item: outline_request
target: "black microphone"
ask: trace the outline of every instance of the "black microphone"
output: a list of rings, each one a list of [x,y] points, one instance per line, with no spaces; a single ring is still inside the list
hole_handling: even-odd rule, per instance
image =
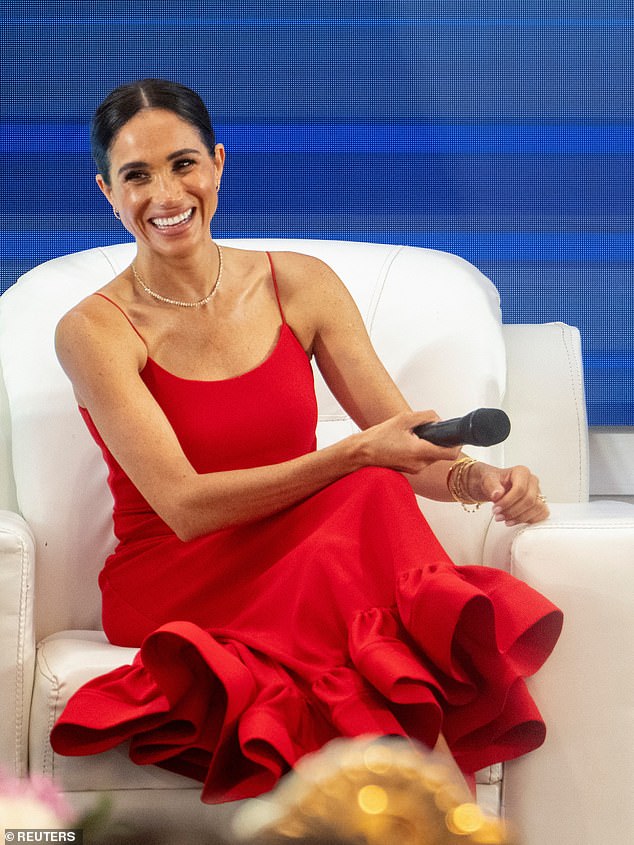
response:
[[[439,446],[453,446],[465,444],[480,446],[488,446],[499,443],[506,439],[510,431],[511,426],[509,418],[503,410],[490,408],[479,408],[460,418],[423,424],[415,427],[413,431],[417,436]]]

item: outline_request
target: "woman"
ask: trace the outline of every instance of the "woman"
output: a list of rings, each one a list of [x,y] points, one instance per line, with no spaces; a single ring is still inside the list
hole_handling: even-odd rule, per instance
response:
[[[130,739],[130,756],[202,780],[204,801],[230,800],[263,793],[301,756],[339,735],[374,733],[412,736],[432,747],[447,742],[464,772],[531,750],[543,740],[544,726],[521,678],[539,667],[557,640],[562,616],[547,600],[504,573],[477,567],[455,568],[422,517],[413,492],[438,500],[491,501],[498,521],[535,523],[549,514],[537,480],[525,467],[497,469],[418,439],[411,429],[437,415],[411,410],[374,353],[355,304],[334,272],[316,259],[291,253],[267,254],[219,247],[210,235],[225,159],[202,101],[189,88],[159,80],[146,80],[114,90],[94,114],[92,138],[98,185],[138,245],[134,264],[63,317],[56,335],[57,355],[73,384],[79,407],[109,466],[118,546],[100,575],[105,633],[114,644],[142,647],[134,663],[92,681],[74,695],[52,733],[53,748],[64,754],[96,753]],[[309,360],[313,356],[335,396],[362,430],[330,447],[315,451],[316,406]]]

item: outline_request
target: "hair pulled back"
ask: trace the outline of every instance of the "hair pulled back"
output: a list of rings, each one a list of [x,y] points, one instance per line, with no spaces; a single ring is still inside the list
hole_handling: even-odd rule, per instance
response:
[[[122,85],[114,89],[104,100],[96,110],[91,123],[90,138],[92,155],[98,170],[106,183],[110,185],[110,150],[116,136],[125,124],[140,111],[153,108],[171,111],[198,131],[203,142],[213,157],[215,146],[215,136],[208,110],[198,94],[186,86],[166,80],[150,78]]]

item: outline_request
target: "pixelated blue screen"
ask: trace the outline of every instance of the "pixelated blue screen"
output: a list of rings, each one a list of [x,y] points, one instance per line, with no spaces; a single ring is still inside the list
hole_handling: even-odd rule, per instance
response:
[[[142,2],[110,0],[103,2],[14,2],[5,6],[2,28],[2,169],[2,288],[38,262],[72,251],[128,239],[95,186],[88,144],[88,123],[95,106],[116,84],[147,76],[167,77],[194,87],[204,97],[229,156],[215,227],[216,236],[316,237],[418,245],[452,251],[475,263],[500,289],[505,323],[561,320],[579,327],[582,335],[589,419],[592,425],[634,425],[633,146],[634,15],[631,2],[586,2],[527,0],[520,2],[304,2]]]

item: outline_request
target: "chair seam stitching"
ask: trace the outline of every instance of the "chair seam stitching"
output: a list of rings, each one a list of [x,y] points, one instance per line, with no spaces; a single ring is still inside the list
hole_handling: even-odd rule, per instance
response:
[[[57,719],[57,712],[60,694],[60,687],[59,680],[55,672],[51,668],[43,652],[40,650],[39,656],[49,673],[48,679],[51,683],[51,691],[47,697],[49,701],[47,731],[47,742],[45,746],[43,758],[43,774],[48,774],[50,769],[50,776],[53,780],[55,771],[55,756],[50,741],[50,736],[53,727]],[[47,676],[40,670],[41,674],[45,677]]]
[[[17,537],[20,549],[20,565],[21,573],[17,651],[16,655],[17,667],[15,682],[16,711],[16,720],[15,771],[20,772],[21,768],[22,746],[24,723],[24,703],[23,699],[25,683],[24,672],[25,639],[26,625],[26,613],[28,602],[27,598],[28,594],[27,562],[28,558],[23,538]],[[28,742],[27,744],[27,767],[28,765]]]
[[[390,269],[397,257],[405,248],[404,246],[397,246],[388,252],[384,259],[383,264],[379,272],[377,282],[368,311],[367,328],[369,336],[372,336],[376,315],[387,280]]]

